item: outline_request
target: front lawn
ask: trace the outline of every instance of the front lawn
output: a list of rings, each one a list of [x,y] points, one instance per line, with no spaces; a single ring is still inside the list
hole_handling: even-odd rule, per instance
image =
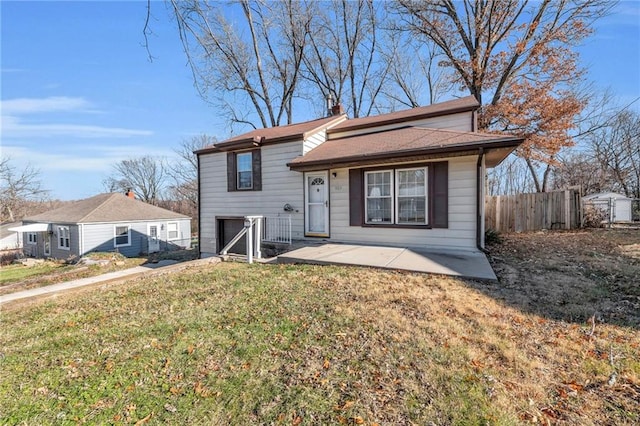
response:
[[[0,369],[0,424],[272,424],[295,425],[344,424],[520,424],[524,423],[603,424],[637,424],[640,420],[640,330],[593,321],[573,323],[523,311],[481,291],[482,283],[449,278],[357,268],[223,263],[216,267],[199,267],[172,274],[134,280],[123,286],[71,295],[30,308],[5,310],[2,314]]]
[[[70,266],[55,262],[46,262],[31,266],[27,266],[20,264],[14,264],[2,266],[0,277],[0,286],[10,283],[18,282],[34,276],[40,276],[50,274],[53,272],[60,272],[71,267]]]

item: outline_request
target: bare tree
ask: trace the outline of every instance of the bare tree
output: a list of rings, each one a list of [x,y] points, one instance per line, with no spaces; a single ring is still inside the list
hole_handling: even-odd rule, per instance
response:
[[[178,201],[183,200],[187,201],[191,206],[192,210],[189,214],[193,217],[193,211],[197,210],[198,196],[198,186],[197,177],[198,169],[197,158],[193,151],[198,150],[211,145],[217,142],[217,138],[203,134],[182,141],[179,147],[175,151],[178,156],[178,161],[169,165],[167,172],[172,179],[172,183],[169,188],[171,194],[171,198]]]
[[[488,171],[487,182],[487,191],[488,195],[505,195],[535,192],[535,187],[528,175],[528,170],[525,162],[522,158],[510,156],[498,166]]]
[[[610,125],[588,135],[589,145],[593,156],[603,169],[609,174],[613,184],[610,189],[622,192],[629,197],[640,198],[640,113],[629,110],[623,110],[613,116]]]
[[[235,15],[243,20],[229,21],[223,12],[223,3],[193,0],[169,0],[172,8],[189,63],[193,72],[196,86],[203,97],[225,110],[231,123],[265,127],[271,127],[292,122],[292,104],[299,80],[304,48],[308,38],[311,16],[305,10],[305,3],[292,0],[277,2],[265,2],[242,0],[232,7],[239,7],[241,12]]]
[[[550,182],[551,188],[559,190],[565,189],[571,187],[580,187],[582,194],[589,194],[601,192],[611,189],[613,183],[610,175],[592,155],[591,150],[585,150],[581,151],[574,151],[558,158],[558,164],[553,167],[550,178]]]
[[[315,19],[311,23],[311,28],[308,45],[304,55],[304,75],[306,79],[319,94],[319,98],[326,99],[330,96],[337,101],[342,101],[347,111],[354,117],[369,116],[377,105],[377,99],[385,84],[388,71],[391,63],[383,60],[384,47],[380,38],[380,21],[384,19],[384,11],[370,0],[334,0],[313,3]]]
[[[150,204],[157,205],[163,196],[166,185],[167,173],[166,175],[165,164],[162,159],[150,156],[141,157],[120,161],[113,166],[113,174],[104,180],[103,184],[108,191],[112,192],[116,191],[121,192],[125,192],[130,189],[134,192],[135,196],[139,199]]]
[[[583,72],[577,66],[577,54],[572,48],[591,33],[591,24],[610,10],[614,3],[603,0],[575,0],[530,2],[513,0],[498,1],[468,0],[457,2],[450,0],[421,1],[397,0],[395,8],[401,28],[435,42],[447,59],[441,63],[455,72],[455,83],[472,95],[483,105],[480,128],[513,132],[526,138],[525,144],[517,151],[526,161],[537,191],[546,191],[550,169],[544,166],[555,164],[558,152],[574,143],[568,132],[574,127],[574,120],[587,102],[580,97],[575,85],[580,83]]]
[[[45,201],[48,197],[48,190],[43,189],[39,170],[34,168],[30,164],[21,170],[16,170],[15,166],[11,164],[11,159],[3,156],[0,160],[0,222],[8,221],[12,222],[26,216],[28,206],[35,202]]]

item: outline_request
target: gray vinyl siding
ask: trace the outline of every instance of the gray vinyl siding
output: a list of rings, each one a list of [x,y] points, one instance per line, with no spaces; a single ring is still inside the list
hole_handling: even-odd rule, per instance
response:
[[[266,146],[261,149],[262,167],[262,191],[245,191],[227,192],[226,153],[201,154],[200,160],[201,218],[200,217],[201,249],[202,254],[215,254],[220,248],[216,248],[216,218],[222,216],[236,216],[255,215],[274,216],[288,214],[283,211],[284,204],[290,204],[295,210],[291,212],[292,222],[292,238],[301,240],[304,236],[304,216],[303,175],[288,168],[286,164],[303,153],[303,141]]]
[[[79,231],[77,225],[57,224],[53,223],[51,227],[53,234],[51,237],[51,253],[50,257],[57,259],[67,259],[76,257],[80,257],[79,244]],[[70,245],[69,249],[59,248],[59,243],[58,228],[61,227],[69,227],[69,239],[70,237],[69,245]],[[44,243],[40,238],[38,243],[40,256],[43,257]]]
[[[342,242],[380,244],[395,246],[405,246],[425,248],[455,248],[472,250],[476,248],[476,166],[477,156],[469,156],[448,159],[449,163],[448,189],[449,199],[448,228],[425,229],[380,228],[370,227],[350,226],[349,219],[349,169],[334,169],[330,171],[336,173],[336,178],[331,178],[330,193],[331,206],[330,211],[331,241]]]
[[[164,219],[155,221],[90,224],[83,224],[84,242],[84,253],[95,252],[109,252],[116,251],[128,257],[133,257],[147,253],[148,231],[149,225],[158,225],[158,235],[161,241],[160,250],[166,250],[168,245],[186,248],[190,247],[190,219],[182,219],[168,220]],[[116,226],[130,226],[130,245],[126,246],[115,247],[115,230]],[[168,222],[177,222],[179,235],[177,240],[168,241]]]

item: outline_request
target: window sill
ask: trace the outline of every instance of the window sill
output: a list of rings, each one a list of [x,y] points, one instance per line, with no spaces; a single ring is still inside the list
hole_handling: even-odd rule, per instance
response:
[[[384,228],[405,229],[432,229],[432,225],[413,225],[405,224],[380,224],[367,223],[360,225],[360,227],[367,228]]]

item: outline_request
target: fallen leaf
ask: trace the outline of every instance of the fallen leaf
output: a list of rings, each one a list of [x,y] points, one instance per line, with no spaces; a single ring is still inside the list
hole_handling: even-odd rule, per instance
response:
[[[330,361],[327,359],[325,359],[323,363],[323,367],[324,369],[328,369],[330,366]]]
[[[150,413],[145,417],[139,420],[135,423],[135,426],[138,426],[148,422],[151,418],[153,414],[153,412]]]

